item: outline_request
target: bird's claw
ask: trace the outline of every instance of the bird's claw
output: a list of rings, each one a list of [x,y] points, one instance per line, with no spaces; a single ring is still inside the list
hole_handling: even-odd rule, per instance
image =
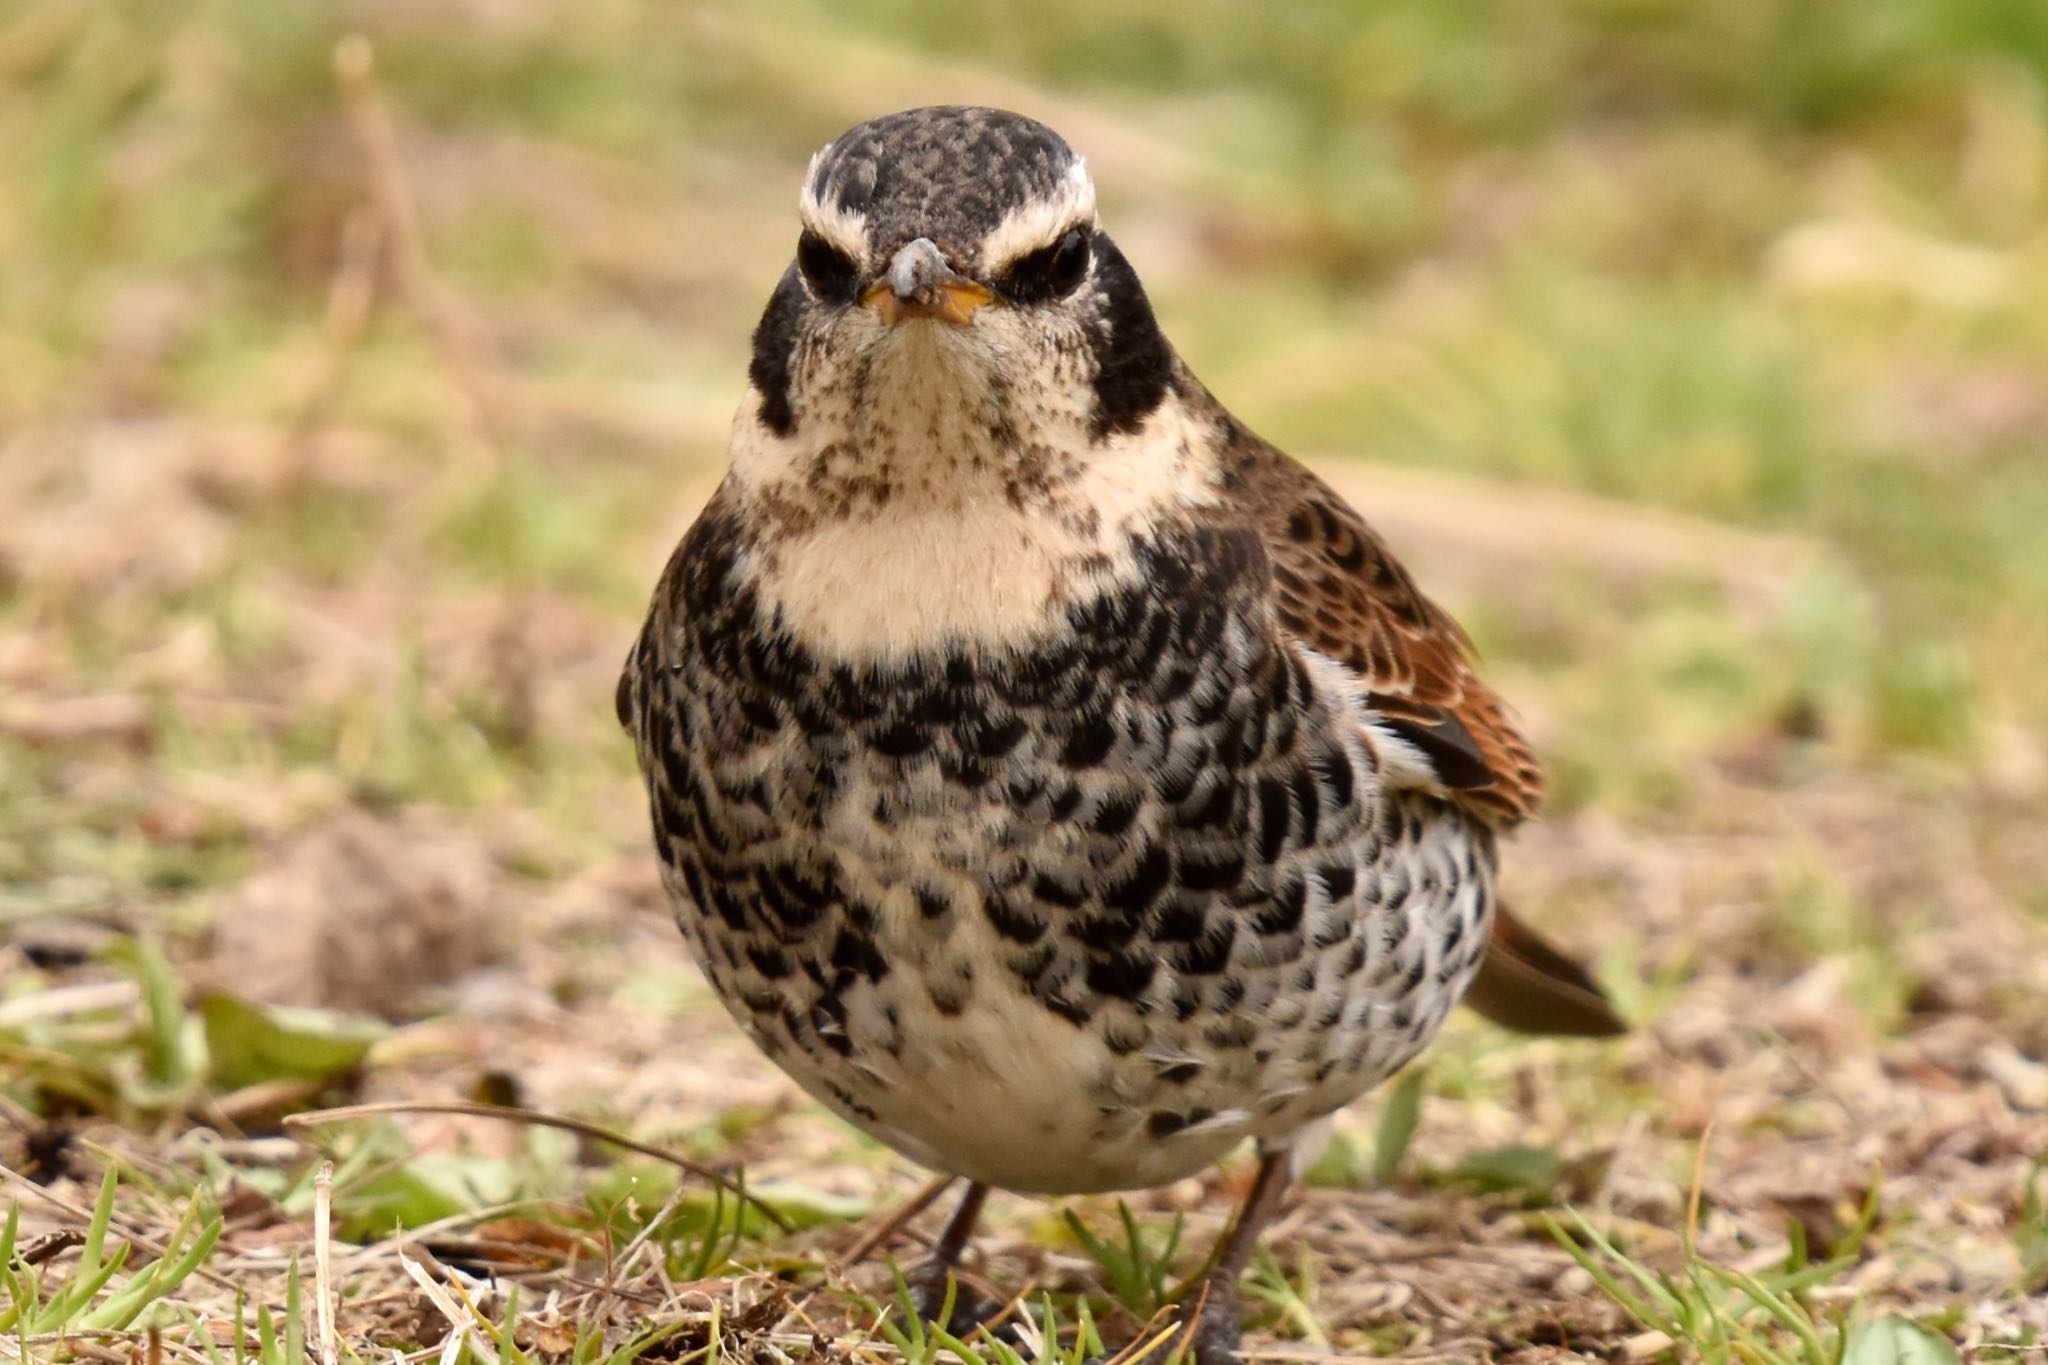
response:
[[[1241,1330],[1236,1302],[1198,1296],[1193,1302],[1177,1307],[1167,1323],[1144,1334],[1145,1350],[1134,1353],[1130,1346],[1089,1359],[1083,1365],[1108,1365],[1113,1359],[1120,1365],[1169,1365],[1169,1361],[1190,1365],[1238,1365],[1237,1352],[1241,1342]]]
[[[944,1267],[927,1265],[920,1267],[907,1278],[911,1307],[921,1321],[933,1325],[963,1341],[971,1339],[977,1330],[997,1316],[1002,1305],[977,1293]],[[997,1338],[1011,1345],[1017,1345],[1009,1326],[996,1330]],[[953,1301],[948,1312],[949,1287]]]

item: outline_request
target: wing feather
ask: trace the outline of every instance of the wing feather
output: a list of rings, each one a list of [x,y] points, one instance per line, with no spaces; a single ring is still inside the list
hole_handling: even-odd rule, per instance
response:
[[[1346,665],[1362,678],[1381,723],[1412,745],[1428,762],[1457,801],[1501,828],[1533,816],[1545,792],[1542,772],[1502,702],[1475,673],[1469,638],[1449,614],[1423,594],[1380,536],[1327,483],[1286,455],[1240,431],[1235,493],[1253,513],[1272,565],[1275,608],[1280,625],[1310,647]]]
[[[1476,675],[1470,639],[1452,617],[1424,594],[1378,534],[1338,494],[1307,468],[1237,426],[1217,408],[1232,441],[1229,494],[1255,517],[1271,566],[1275,612],[1281,626],[1309,647],[1344,664],[1360,677],[1379,725],[1407,743],[1421,757],[1451,800],[1495,828],[1506,829],[1534,815],[1545,793],[1542,772],[1502,700]],[[1499,906],[1487,952],[1466,1003],[1499,1025],[1520,1031],[1575,1036],[1610,1036],[1626,1029],[1591,973]]]

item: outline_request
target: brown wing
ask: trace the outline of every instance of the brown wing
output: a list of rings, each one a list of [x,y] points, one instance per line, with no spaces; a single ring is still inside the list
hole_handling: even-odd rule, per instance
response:
[[[1534,815],[1544,792],[1542,773],[1497,696],[1475,675],[1469,640],[1455,621],[1420,590],[1380,537],[1343,499],[1306,468],[1276,450],[1248,438],[1243,495],[1257,518],[1273,568],[1277,610],[1281,624],[1312,648],[1347,665],[1367,681],[1375,708],[1392,728],[1425,754],[1455,799],[1496,826],[1506,827]]]
[[[1387,724],[1424,754],[1454,800],[1499,829],[1533,816],[1543,796],[1543,774],[1499,699],[1473,671],[1470,642],[1455,620],[1423,594],[1377,533],[1333,490],[1296,461],[1244,434],[1238,434],[1235,493],[1256,517],[1272,567],[1277,614],[1282,625],[1309,646],[1355,670],[1367,683],[1375,709]],[[1524,1032],[1607,1037],[1626,1030],[1595,979],[1578,963],[1543,940],[1501,905],[1479,974],[1464,1002],[1502,1027]]]

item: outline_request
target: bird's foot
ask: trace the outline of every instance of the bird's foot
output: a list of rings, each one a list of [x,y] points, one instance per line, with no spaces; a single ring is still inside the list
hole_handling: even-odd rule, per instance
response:
[[[926,1262],[906,1277],[912,1307],[921,1321],[938,1326],[947,1333],[964,1341],[970,1340],[979,1328],[997,1316],[1003,1305],[979,1294],[945,1266]],[[996,1334],[1008,1341],[1003,1329]]]
[[[1177,1354],[1179,1359],[1197,1365],[1237,1365],[1236,1353],[1241,1343],[1241,1328],[1239,1306],[1235,1292],[1219,1292],[1214,1284],[1197,1289],[1192,1298],[1177,1309],[1173,1319],[1176,1330],[1164,1345],[1161,1361]]]
[[[1130,1347],[1088,1361],[1085,1365],[1105,1365],[1110,1359],[1120,1359],[1123,1365],[1167,1365],[1170,1361],[1189,1365],[1238,1365],[1236,1353],[1241,1343],[1239,1310],[1235,1295],[1217,1295],[1213,1289],[1205,1296],[1199,1288],[1193,1297],[1176,1308],[1163,1323],[1156,1319],[1140,1340],[1148,1345],[1142,1353],[1128,1354]]]

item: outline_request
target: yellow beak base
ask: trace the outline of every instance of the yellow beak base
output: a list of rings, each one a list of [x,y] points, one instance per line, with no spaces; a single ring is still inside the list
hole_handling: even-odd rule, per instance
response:
[[[885,326],[893,326],[905,318],[928,317],[963,326],[971,324],[976,309],[994,302],[994,294],[986,287],[967,279],[938,284],[929,300],[900,296],[885,282],[875,283],[863,295],[861,301],[876,308]]]

